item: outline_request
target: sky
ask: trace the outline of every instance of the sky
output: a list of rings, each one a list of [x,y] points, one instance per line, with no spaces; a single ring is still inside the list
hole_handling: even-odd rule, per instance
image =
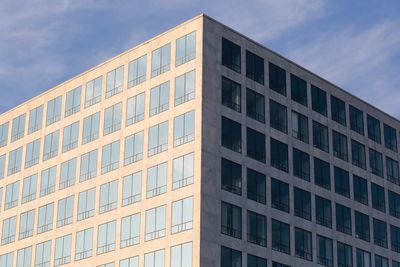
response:
[[[251,38],[278,53],[317,74],[395,117],[400,119],[400,1],[395,0],[256,0],[100,0],[1,0],[0,5],[0,114],[23,102],[128,49],[200,13],[204,13]]]

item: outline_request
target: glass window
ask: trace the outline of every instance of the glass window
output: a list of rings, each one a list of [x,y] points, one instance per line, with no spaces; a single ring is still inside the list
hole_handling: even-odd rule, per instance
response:
[[[270,145],[271,151],[270,149],[271,166],[276,168],[285,172],[289,172],[288,159],[288,145],[272,138],[271,137]]]
[[[42,170],[41,176],[40,195],[40,197],[42,197],[52,193],[55,191],[56,178],[57,166],[53,166],[53,167],[47,169],[43,171]]]
[[[222,38],[222,65],[223,65],[239,73],[241,72],[241,50],[240,46],[224,38]]]
[[[139,256],[135,256],[133,257],[129,257],[131,258],[124,259],[120,261],[120,265],[118,266],[123,267],[139,267]]]
[[[164,249],[156,251],[155,251],[148,253],[147,252],[144,256],[144,267],[164,267]]]
[[[371,258],[371,254],[368,252],[357,248],[356,253],[356,262],[357,267],[372,267]]]
[[[196,56],[196,32],[192,32],[176,40],[176,66],[179,66],[195,58]]]
[[[352,164],[361,168],[366,169],[366,163],[365,146],[362,144],[352,139],[351,141],[352,157]]]
[[[13,260],[14,252],[10,252],[2,255],[0,255],[0,265],[6,267],[12,267],[13,265]]]
[[[222,158],[221,161],[221,189],[225,190],[232,193],[239,195],[241,195],[242,187],[242,170],[241,165],[229,160]]]
[[[123,65],[107,73],[106,93],[105,97],[108,98],[113,96],[121,92],[122,92],[123,88],[124,70],[124,66]]]
[[[35,132],[42,128],[43,114],[43,109],[44,105],[41,105],[31,110],[29,114],[29,121],[28,130],[28,134]]]
[[[331,96],[331,114],[332,120],[333,120],[345,126],[346,126],[346,111],[345,102],[342,100],[332,95]]]
[[[140,240],[140,213],[135,213],[137,214],[130,215],[122,218],[121,221],[120,244],[120,248],[123,248],[139,244]]]
[[[19,236],[18,234],[19,240],[21,240],[30,237],[33,235],[34,227],[35,214],[35,210],[33,209],[22,213],[21,213],[20,217],[19,232]]]
[[[59,187],[60,190],[71,186],[75,184],[76,176],[76,168],[77,158],[74,158],[62,163],[61,164],[61,169]]]
[[[353,174],[353,188],[354,200],[358,202],[368,206],[368,185],[367,180],[363,178]]]
[[[46,126],[50,125],[60,120],[61,116],[61,108],[62,96],[59,96],[47,102],[46,124]]]
[[[174,118],[174,147],[187,143],[194,140],[195,136],[195,113],[194,111],[190,111],[183,114]]]
[[[35,174],[28,177],[24,178],[23,183],[22,195],[22,199],[21,203],[23,204],[31,201],[35,199],[36,198],[37,184],[37,174]]]
[[[383,161],[382,154],[379,152],[373,149],[369,148],[369,158],[370,168],[370,172],[378,176],[383,177]]]
[[[291,98],[292,100],[305,106],[307,106],[307,85],[306,81],[293,74],[290,74],[291,86]]]
[[[79,193],[78,198],[78,206],[77,217],[77,221],[83,220],[90,217],[94,216],[95,202],[95,197],[96,191],[95,193],[95,188],[93,188]]]
[[[393,183],[400,185],[400,180],[399,165],[398,161],[392,159],[386,156],[386,169],[387,179]]]
[[[388,247],[387,231],[387,227],[386,223],[380,220],[373,218],[373,226],[374,240],[374,244],[378,246],[380,246],[386,248]]]
[[[63,128],[63,138],[62,151],[63,153],[71,150],[77,147],[78,143],[79,127],[79,121],[76,122],[71,124]]]
[[[114,180],[114,181],[100,185],[100,189],[99,210],[99,214],[100,214],[113,210],[117,208],[118,188],[118,180]]]
[[[73,220],[74,199],[74,195],[71,195],[71,196],[61,199],[58,202],[57,221],[57,227],[61,227],[65,225],[71,224]]]
[[[269,65],[269,88],[285,96],[286,96],[286,72],[285,70],[270,62]]]
[[[11,138],[11,142],[13,142],[20,139],[24,136],[25,128],[26,114],[23,114],[13,119],[12,123]]]
[[[51,254],[51,240],[44,242],[36,245],[35,254],[35,267],[44,266],[50,266],[51,258],[50,260]]]
[[[32,250],[32,246],[24,248],[18,250],[17,255],[17,267],[30,267],[31,265]],[[8,265],[3,265],[0,259],[0,265],[2,266],[6,266]]]
[[[102,151],[102,166],[101,173],[104,174],[112,171],[118,168],[119,166],[120,143],[118,139],[118,141],[114,141],[114,142],[103,146]]]
[[[289,205],[289,186],[288,184],[273,178],[271,178],[271,206],[276,209],[289,213],[290,210]]]
[[[58,150],[59,134],[59,130],[58,130],[46,135],[44,139],[43,159],[43,161],[56,157],[58,154]]]
[[[7,218],[3,220],[2,228],[1,245],[5,245],[11,243],[15,241],[16,227],[16,222],[17,216],[12,216],[14,217]]]
[[[248,242],[256,244],[260,246],[266,247],[267,243],[266,228],[267,227],[266,222],[266,216],[250,211],[248,211],[247,214],[247,240]]]
[[[335,166],[334,168],[335,188],[335,192],[346,197],[350,198],[350,188],[349,175],[348,171],[346,171],[342,169]]]
[[[136,123],[143,120],[144,119],[145,99],[145,94],[144,92],[142,93],[137,95],[130,98],[129,97],[127,101],[126,114],[126,126],[128,126]]]
[[[264,85],[264,59],[261,57],[247,50],[246,51],[246,77],[257,82],[258,83]]]
[[[364,125],[363,112],[360,110],[351,105],[349,105],[350,124],[350,129],[362,135],[364,135]]]
[[[327,238],[319,235],[317,235],[317,263],[323,266],[332,267],[333,267],[333,244],[332,239]]]
[[[343,233],[350,235],[352,235],[352,226],[351,213],[351,209],[340,204],[336,203],[336,230]]]
[[[136,133],[126,137],[125,139],[124,152],[124,166],[131,164],[140,160],[142,160],[143,156],[143,131]]]
[[[160,238],[165,236],[165,229],[166,211],[166,207],[167,206],[163,205],[146,211],[146,215],[145,236],[145,241],[148,241]]]
[[[312,249],[312,236],[311,232],[295,227],[295,256],[305,260],[311,261],[313,260]]]
[[[75,261],[76,261],[88,258],[92,256],[93,242],[93,228],[90,228],[83,230],[76,233],[75,255]]]
[[[186,73],[175,78],[175,90],[174,94],[175,106],[176,106],[191,100],[195,98],[195,70],[193,70]]]
[[[400,228],[393,225],[390,225],[391,249],[391,250],[396,252],[400,252]]]
[[[114,251],[116,246],[115,247],[116,233],[116,220],[99,225],[98,227],[97,244],[97,255],[103,254],[109,252]]]
[[[290,228],[289,224],[284,223],[274,219],[272,219],[272,249],[283,253],[290,254]]]
[[[266,176],[263,174],[254,170],[247,168],[247,198],[263,204],[266,204]]]
[[[380,144],[381,142],[381,130],[380,121],[374,117],[368,114],[367,115],[367,122],[368,134],[368,138]]]
[[[49,204],[39,207],[38,212],[38,217],[37,232],[38,234],[49,231],[53,229],[54,206],[54,203],[49,203]]]
[[[3,147],[7,145],[8,141],[9,122],[6,122],[0,125],[0,147]]]
[[[123,180],[123,185],[122,202],[122,206],[124,206],[138,202],[141,200],[141,182],[142,172],[140,171],[124,177]]]
[[[328,153],[329,153],[329,144],[328,127],[325,126],[315,121],[313,121],[313,146],[317,148]]]
[[[167,162],[165,162],[158,165],[148,168],[147,173],[147,179],[146,198],[150,198],[166,193],[167,189]]]
[[[392,261],[392,267],[400,267],[400,262],[393,260]]]
[[[294,212],[295,216],[311,221],[311,196],[310,192],[301,189],[296,187],[294,187]]]
[[[246,112],[247,116],[256,120],[262,123],[265,123],[265,103],[264,96],[252,90],[247,88],[246,93]]]
[[[106,135],[114,132],[119,130],[121,127],[121,115],[122,103],[118,103],[114,105],[105,109],[104,114],[104,118],[103,135]]]
[[[6,158],[6,154],[2,154],[4,155],[0,155],[0,180],[4,178],[5,174],[5,166]]]
[[[373,208],[378,210],[384,212],[386,211],[385,204],[385,191],[383,187],[378,185],[374,183],[371,183],[372,206]]]
[[[317,112],[324,116],[327,116],[327,96],[326,92],[319,88],[311,84],[312,107],[312,111],[313,110]]]
[[[100,102],[102,97],[102,76],[100,76],[86,83],[85,98],[85,105],[84,103],[85,108],[89,107],[95,104]]]
[[[192,242],[188,242],[183,244],[182,244],[171,247],[171,267],[192,267],[192,260],[193,256],[192,247]]]
[[[21,171],[21,167],[22,155],[23,148],[22,146],[14,150],[9,153],[8,165],[8,169],[7,174],[8,176],[12,175]]]
[[[148,143],[148,157],[158,154],[167,150],[168,148],[168,121],[166,121],[159,124],[153,126],[149,128]]]
[[[360,212],[356,211],[355,212],[355,226],[356,238],[358,238],[368,242],[370,241],[370,232],[369,219],[368,215],[366,215]]]
[[[153,116],[169,109],[169,96],[170,84],[168,80],[167,82],[166,82],[155,87],[151,88],[150,95],[150,111],[148,115]]]
[[[316,223],[329,228],[332,228],[332,214],[331,201],[329,200],[316,195],[315,197],[316,213]]]
[[[295,148],[293,148],[293,175],[307,181],[310,181],[310,158],[308,154],[302,151]]]
[[[194,178],[194,154],[190,153],[174,159],[173,162],[173,177],[172,186],[173,190],[192,184],[193,184]]]
[[[153,51],[152,52],[151,78],[152,76],[152,78],[170,70],[170,51],[171,47],[170,43],[169,43]]]
[[[130,88],[139,84],[143,83],[146,79],[147,58],[147,55],[144,55],[131,61],[128,66],[128,88]]]
[[[193,228],[193,197],[190,197],[176,201],[172,203],[172,218],[171,233],[173,234],[189,230]]]
[[[390,190],[388,190],[388,198],[389,210],[389,214],[397,218],[400,218],[400,195]]]
[[[241,154],[241,124],[225,117],[222,117],[221,124],[221,142],[222,146],[237,152]]]
[[[384,123],[384,136],[385,146],[390,149],[396,152],[397,152],[397,137],[396,130],[392,127]]]
[[[238,112],[241,112],[241,85],[227,78],[223,77],[222,78],[222,88],[221,92],[222,104],[223,105]]]
[[[37,164],[38,164],[40,156],[40,139],[37,139],[31,142],[26,145],[25,164],[25,168],[28,168]]]
[[[249,254],[247,254],[247,266],[250,267],[267,267],[267,259],[260,257]]]
[[[98,148],[94,150],[81,155],[80,166],[80,182],[82,182],[93,178],[96,177],[97,173]]]
[[[347,141],[347,137],[344,135],[340,133],[333,130],[332,131],[332,142],[333,152],[334,156],[341,159],[345,161],[348,161],[348,154]]]
[[[21,182],[17,181],[16,182],[9,184],[6,186],[5,205],[4,210],[6,210],[14,207],[18,205],[19,191],[19,187],[20,183]]]
[[[58,266],[66,264],[71,262],[71,250],[72,236],[71,234],[56,238],[55,243],[55,245],[54,266]]]
[[[266,154],[265,147],[266,149],[265,135],[262,133],[257,131],[250,128],[247,128],[247,156],[254,159],[265,163],[266,158]]]
[[[242,209],[239,207],[225,202],[221,202],[221,233],[227,235],[240,239],[242,238]]]
[[[351,267],[353,266],[353,264],[352,247],[343,243],[339,242],[337,242],[337,254],[338,266],[342,266]]]
[[[270,99],[270,126],[275,129],[282,132],[287,133],[287,108],[281,104]]]
[[[96,140],[99,136],[100,115],[100,112],[98,112],[94,114],[84,118],[83,123],[83,124],[82,145],[90,142]]]
[[[309,140],[308,125],[308,118],[305,116],[299,113],[292,111],[292,137],[293,137],[299,140],[308,144]]]
[[[375,254],[375,267],[389,267],[388,259],[386,258]]]
[[[81,87],[78,87],[74,89],[67,92],[66,94],[65,111],[65,115],[63,116],[67,117],[75,113],[80,111],[81,101]]]

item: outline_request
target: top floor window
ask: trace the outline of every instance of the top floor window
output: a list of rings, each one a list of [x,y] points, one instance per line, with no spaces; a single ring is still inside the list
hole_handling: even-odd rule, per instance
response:
[[[9,126],[9,122],[7,122],[0,125],[0,147],[3,147],[7,145],[8,141],[8,134]]]
[[[333,120],[345,126],[346,126],[346,113],[345,102],[338,98],[332,95],[331,96],[331,114],[332,120]]]
[[[192,32],[176,40],[176,66],[178,66],[187,62],[195,58],[196,54],[196,33]]]
[[[147,56],[145,55],[144,55],[130,62],[128,68],[128,88],[130,88],[139,84],[145,81],[146,79]]]
[[[269,88],[285,96],[286,96],[286,71],[283,69],[272,63],[269,63]]]
[[[159,75],[170,70],[170,50],[171,46],[170,43],[167,44],[157,49],[152,52],[152,60],[151,73],[151,77],[154,77]]]
[[[47,107],[46,122],[46,126],[47,126],[60,120],[61,116],[61,108],[62,96],[59,96],[47,102]]]
[[[264,85],[264,59],[261,57],[247,50],[246,51],[246,77],[255,81],[260,84]]]
[[[312,111],[313,110],[321,114],[322,115],[327,116],[327,96],[326,92],[319,88],[311,84],[312,107]]]
[[[80,111],[81,93],[81,87],[78,87],[74,89],[67,92],[66,96],[65,111],[65,115],[63,116],[67,117],[75,113]]]
[[[360,110],[350,105],[349,107],[350,123],[350,129],[362,135],[364,135],[364,125],[363,112]]]
[[[222,38],[222,65],[223,65],[239,73],[241,73],[241,50],[240,46],[224,38]]]
[[[306,81],[300,78],[293,74],[290,75],[291,85],[291,99],[305,106],[307,106],[307,85]]]
[[[26,113],[21,115],[13,119],[12,123],[11,138],[11,142],[18,140],[24,136],[25,128]]]
[[[124,70],[124,66],[121,66],[107,73],[107,77],[106,94],[106,98],[108,98],[121,92],[122,92],[123,88]]]
[[[381,134],[380,121],[372,116],[371,115],[367,115],[367,122],[368,134],[368,138],[380,144],[381,142]]]
[[[43,105],[41,105],[31,110],[29,116],[29,121],[28,132],[29,134],[41,129],[42,125],[43,115]]]
[[[384,136],[385,146],[390,149],[397,152],[397,137],[396,130],[392,127],[386,124],[384,124]]]
[[[85,100],[85,105],[84,103],[85,108],[93,105],[101,101],[102,93],[102,76],[100,76],[86,83]]]

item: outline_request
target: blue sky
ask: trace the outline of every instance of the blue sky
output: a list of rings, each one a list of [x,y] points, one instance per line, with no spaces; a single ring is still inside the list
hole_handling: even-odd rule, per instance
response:
[[[203,12],[261,43],[392,115],[400,119],[400,4],[399,0],[351,0],[251,0],[247,1],[239,0],[150,0],[144,1],[132,0],[4,0],[0,2],[0,113],[5,111],[42,92],[122,52],[127,49],[196,15]]]

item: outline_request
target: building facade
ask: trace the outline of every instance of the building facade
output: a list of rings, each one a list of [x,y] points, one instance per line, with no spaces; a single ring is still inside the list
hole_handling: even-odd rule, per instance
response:
[[[196,267],[200,266],[245,267],[327,266],[332,267],[372,266],[381,267],[400,267],[400,185],[398,141],[400,122],[312,73],[205,15],[200,15],[24,103],[0,116],[0,267],[89,266],[114,267]]]

